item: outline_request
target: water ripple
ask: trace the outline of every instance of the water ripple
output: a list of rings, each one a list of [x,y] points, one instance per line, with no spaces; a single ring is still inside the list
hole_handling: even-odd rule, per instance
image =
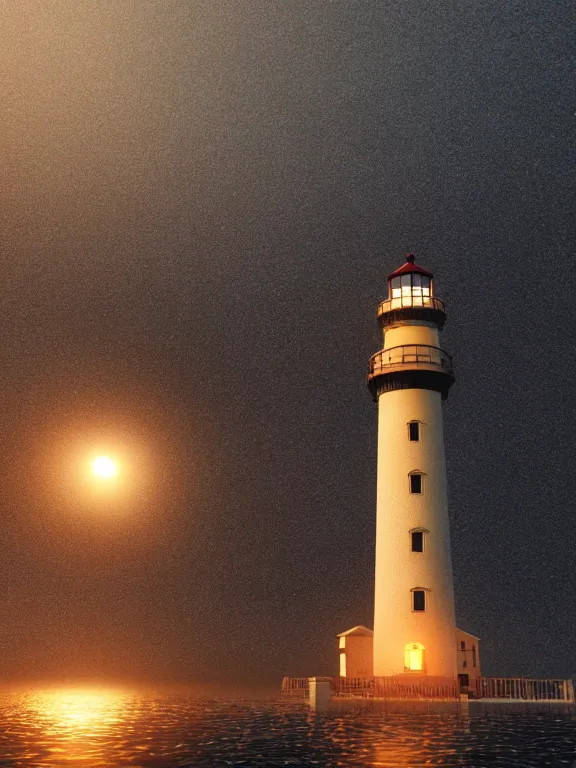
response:
[[[346,702],[334,704],[326,712],[315,712],[302,703],[267,701],[226,701],[174,696],[147,696],[106,691],[39,691],[0,697],[0,766],[46,768],[73,766],[80,768],[209,768],[305,767],[335,768],[339,766],[393,768],[456,768],[576,768],[576,714],[557,704],[544,709],[473,704],[463,710],[456,705],[398,705]]]

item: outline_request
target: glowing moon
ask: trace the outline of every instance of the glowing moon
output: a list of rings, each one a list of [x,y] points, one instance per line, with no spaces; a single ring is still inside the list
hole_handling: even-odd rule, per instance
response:
[[[117,463],[107,456],[99,456],[92,461],[92,473],[98,478],[107,480],[115,478],[118,474],[119,469]]]

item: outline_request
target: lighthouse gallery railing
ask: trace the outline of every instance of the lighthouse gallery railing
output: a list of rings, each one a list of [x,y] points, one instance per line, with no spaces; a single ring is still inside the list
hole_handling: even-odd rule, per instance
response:
[[[372,376],[398,366],[423,367],[427,368],[432,367],[453,375],[452,357],[440,348],[428,345],[402,345],[379,351],[370,360],[370,376]]]
[[[430,296],[423,296],[409,294],[387,299],[380,303],[377,312],[378,316],[396,309],[413,308],[431,308],[445,313],[445,305],[440,299]]]

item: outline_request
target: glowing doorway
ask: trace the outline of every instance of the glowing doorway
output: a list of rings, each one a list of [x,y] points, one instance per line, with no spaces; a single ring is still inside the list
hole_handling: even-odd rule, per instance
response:
[[[405,647],[405,668],[411,671],[422,671],[424,667],[424,653],[425,649],[423,645],[419,643],[408,643]]]

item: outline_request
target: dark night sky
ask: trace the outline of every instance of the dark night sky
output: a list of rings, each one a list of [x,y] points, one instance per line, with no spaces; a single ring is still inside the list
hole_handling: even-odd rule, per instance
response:
[[[0,335],[0,535],[1,675],[8,680],[76,676],[178,681],[224,679],[278,681],[283,674],[332,673],[336,666],[335,634],[361,622],[371,626],[375,507],[376,411],[365,385],[368,359],[381,345],[374,312],[386,289],[386,277],[410,249],[437,275],[437,292],[449,305],[443,346],[455,355],[457,378],[445,411],[458,625],[480,636],[486,674],[567,675],[576,672],[574,467],[575,449],[573,290],[576,8],[572,0],[364,0],[86,0],[4,3],[1,33]],[[114,498],[88,497],[78,482],[79,465],[95,446],[119,452],[130,471],[126,490]]]

